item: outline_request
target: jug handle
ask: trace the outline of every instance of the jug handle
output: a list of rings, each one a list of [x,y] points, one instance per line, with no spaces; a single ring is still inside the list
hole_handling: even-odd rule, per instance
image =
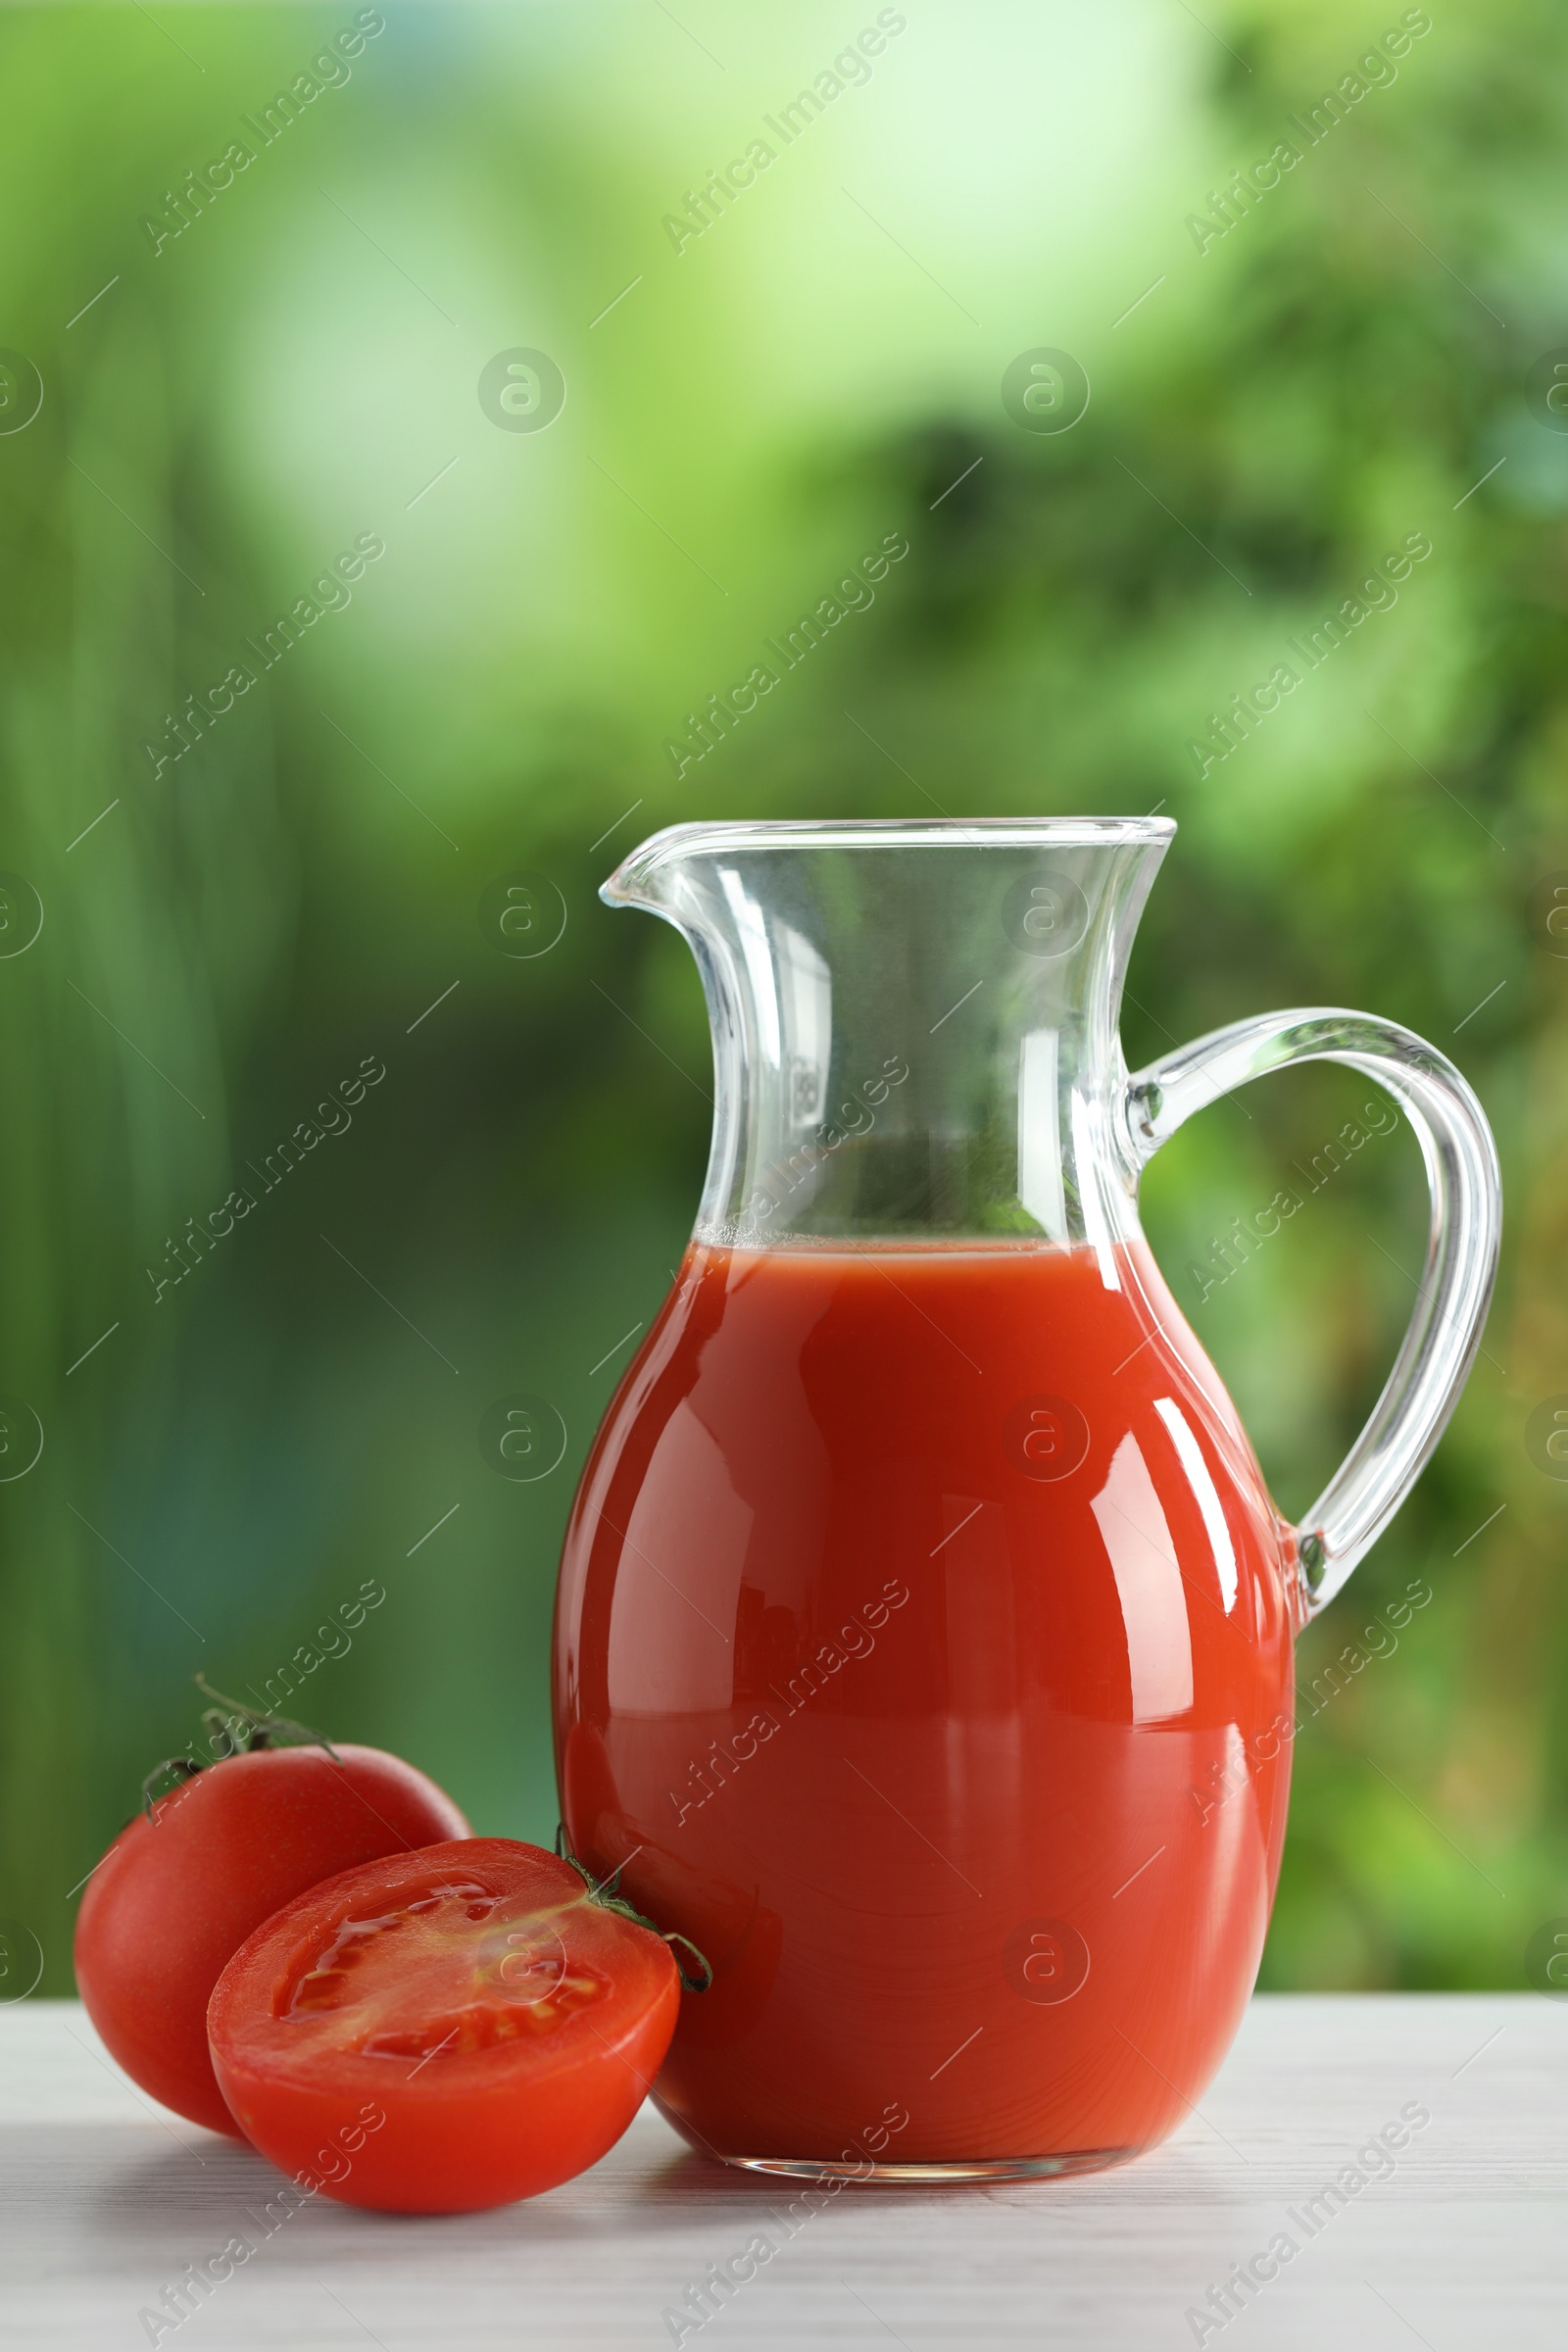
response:
[[[1496,1269],[1501,1222],[1500,1177],[1494,1142],[1480,1103],[1466,1081],[1446,1058],[1409,1030],[1367,1014],[1319,1006],[1257,1016],[1209,1033],[1134,1074],[1126,1084],[1126,1127],[1137,1171],[1191,1115],[1247,1081],[1294,1063],[1330,1058],[1364,1072],[1396,1099],[1415,1133],[1431,1191],[1431,1226],[1418,1301],[1387,1384],[1349,1454],[1295,1530],[1299,1610],[1303,1623],[1327,1605],[1391,1520],[1442,1436],[1480,1344]]]

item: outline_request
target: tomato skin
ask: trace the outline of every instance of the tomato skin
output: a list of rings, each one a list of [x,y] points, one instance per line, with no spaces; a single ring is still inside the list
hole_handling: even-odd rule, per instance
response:
[[[279,1907],[325,1877],[381,1855],[468,1835],[468,1824],[455,1803],[426,1776],[383,1750],[340,1743],[334,1758],[315,1745],[264,1749],[225,1759],[163,1795],[120,1834],[86,1884],[74,1941],[76,1982],[84,2006],[110,2053],[145,2091],[188,2120],[232,2136],[241,2135],[215,2079],[206,2034],[206,2009],[214,1986],[235,1949]]]
[[[350,2204],[380,2210],[432,2213],[483,2209],[544,2192],[587,2168],[610,2150],[634,2118],[670,2042],[680,2006],[680,1977],[668,1947],[653,1931],[592,1903],[580,1874],[555,1856],[511,1839],[466,1839],[362,1866],[300,1895],[255,1933],[226,1965],[212,1997],[207,2024],[218,2080],[247,2137],[301,2185]],[[539,2032],[474,2049],[390,2055],[353,2046],[366,2032],[352,1984],[340,2012],[301,2019],[290,2009],[290,1987],[346,1918],[392,1909],[429,1883],[453,1876],[508,1891],[547,1922],[567,1973],[580,1971],[599,1987],[583,2009]],[[455,1951],[451,1977],[460,2002],[474,1981],[466,1959]],[[400,1981],[394,1954],[387,1981]]]

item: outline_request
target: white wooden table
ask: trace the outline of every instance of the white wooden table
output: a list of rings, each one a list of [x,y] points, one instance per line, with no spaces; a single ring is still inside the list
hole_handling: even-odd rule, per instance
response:
[[[1258,1998],[1220,2079],[1174,2140],[1138,2165],[1070,2180],[945,2190],[849,2187],[829,2199],[707,2324],[681,2337],[706,2352],[1002,2345],[1104,2352],[1203,2342],[1339,2352],[1557,2351],[1568,2343],[1568,2004],[1531,1995]],[[377,2342],[388,2352],[622,2352],[673,2342],[664,2314],[710,2267],[736,2255],[794,2193],[786,2182],[729,2172],[694,2155],[649,2110],[596,2170],[540,2200],[475,2216],[407,2221],[311,2201],[160,2343],[184,2351],[344,2352]],[[75,2004],[27,2001],[0,2011],[0,2345],[35,2352],[112,2352],[151,2340],[140,2315],[181,2272],[246,2232],[279,2179],[261,2159],[150,2106],[111,2065]],[[1385,2177],[1312,2213],[1308,2204],[1406,2106],[1431,2112]],[[1284,2231],[1300,2249],[1223,2325],[1201,2326],[1187,2315]]]

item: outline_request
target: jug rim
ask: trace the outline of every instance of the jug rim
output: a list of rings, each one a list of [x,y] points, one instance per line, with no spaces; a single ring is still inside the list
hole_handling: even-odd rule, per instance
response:
[[[984,818],[689,820],[660,829],[627,854],[599,891],[602,898],[613,905],[677,855],[740,849],[761,850],[807,846],[910,848],[970,846],[1006,848],[1167,845],[1176,831],[1176,819],[1152,814],[1134,816],[1069,815]]]

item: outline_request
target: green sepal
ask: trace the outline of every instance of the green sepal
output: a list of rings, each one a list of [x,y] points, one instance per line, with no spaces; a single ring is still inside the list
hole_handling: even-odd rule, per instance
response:
[[[713,1981],[713,1968],[697,1945],[680,1932],[663,1931],[616,1891],[624,1864],[617,1867],[608,1878],[600,1881],[568,1845],[564,1824],[559,1824],[554,1851],[584,1879],[591,1902],[625,1918],[656,1935],[670,1947],[683,1990],[701,1992],[709,1990]],[[697,1959],[704,1973],[700,1979],[689,1976],[673,1946],[681,1945]]]
[[[249,1752],[266,1751],[281,1737],[285,1744],[317,1744],[337,1763],[340,1758],[325,1735],[275,1713],[255,1709],[213,1689],[199,1671],[193,1679],[204,1696],[218,1703],[203,1710],[203,1727],[218,1763]],[[186,1784],[208,1767],[198,1760],[184,1755],[164,1759],[142,1782],[143,1809],[150,1821],[155,1821],[153,1785],[165,1771],[176,1774],[178,1785]]]

